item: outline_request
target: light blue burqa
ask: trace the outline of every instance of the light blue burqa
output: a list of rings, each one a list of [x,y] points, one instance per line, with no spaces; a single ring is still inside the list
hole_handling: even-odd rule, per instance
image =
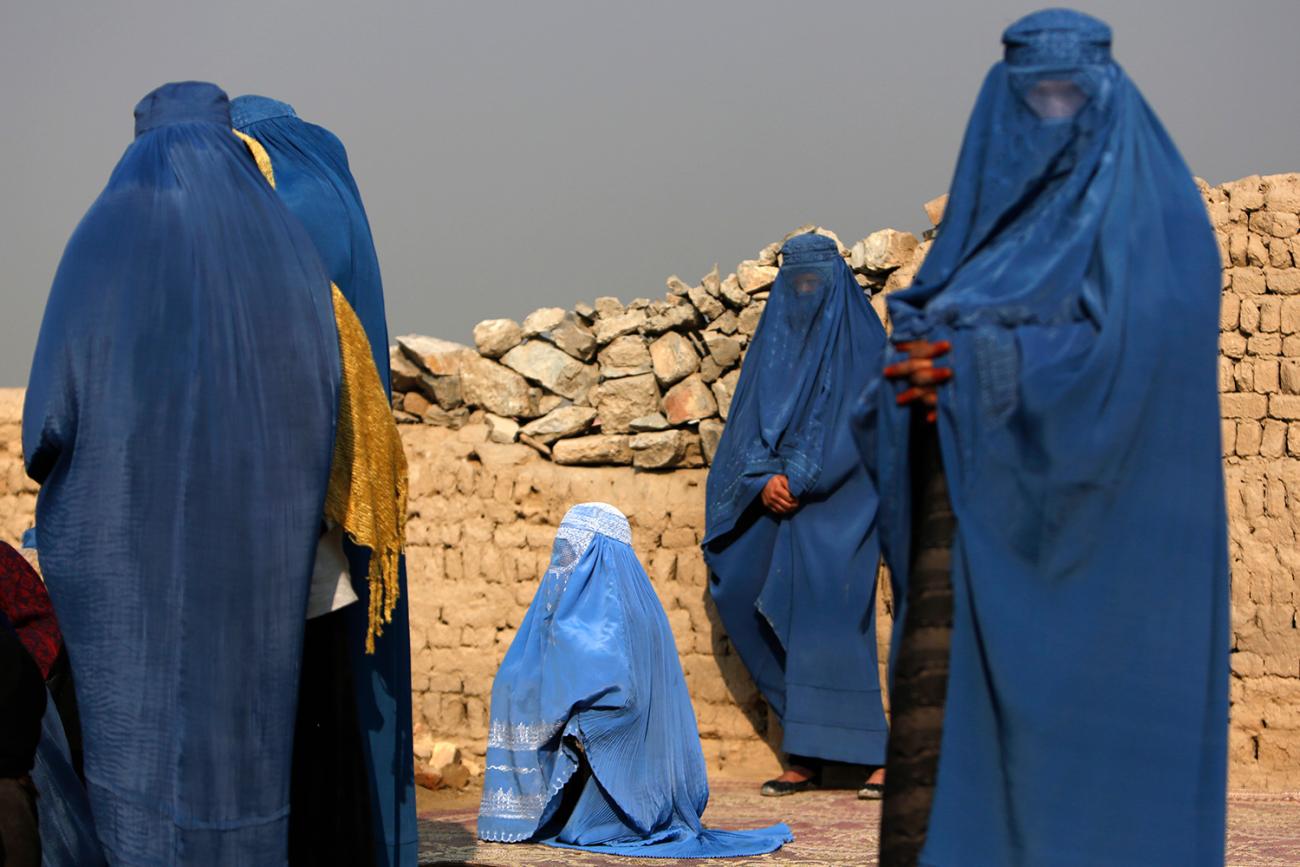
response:
[[[774,851],[793,838],[784,824],[743,832],[708,830],[699,821],[709,798],[706,771],[694,714],[667,617],[632,548],[628,520],[610,505],[591,503],[573,507],[560,525],[548,570],[494,681],[484,791],[477,832],[483,840],[502,842],[530,841],[619,855],[673,858],[745,856]]]

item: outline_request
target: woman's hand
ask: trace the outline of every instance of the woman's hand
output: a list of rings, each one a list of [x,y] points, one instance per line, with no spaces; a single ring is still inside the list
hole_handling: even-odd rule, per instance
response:
[[[762,504],[770,511],[778,516],[790,514],[798,508],[799,504],[797,499],[791,493],[787,476],[778,474],[771,477],[767,482],[762,490],[760,497]]]
[[[907,352],[908,359],[885,367],[884,372],[885,377],[892,380],[905,380],[911,386],[897,396],[896,401],[899,405],[915,404],[918,400],[927,407],[926,420],[932,423],[936,420],[938,399],[937,390],[939,385],[952,379],[952,368],[935,366],[934,360],[948,354],[952,345],[947,341],[935,341],[917,340],[898,344],[898,348]]]

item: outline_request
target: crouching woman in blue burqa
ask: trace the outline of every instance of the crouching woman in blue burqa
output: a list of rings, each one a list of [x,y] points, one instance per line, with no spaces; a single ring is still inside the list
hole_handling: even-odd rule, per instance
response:
[[[481,839],[498,842],[531,842],[618,855],[670,858],[699,858],[755,855],[774,851],[793,838],[784,824],[742,832],[705,829],[699,821],[709,798],[706,770],[694,714],[669,624],[654,590],[632,548],[629,521],[607,504],[589,503],[570,508],[558,530],[549,567],[493,683],[486,775],[477,831]]]
[[[816,786],[823,760],[883,766],[887,729],[879,687],[874,609],[879,550],[876,531],[877,494],[855,448],[848,417],[865,373],[876,368],[886,338],[883,327],[831,238],[805,233],[785,242],[781,268],[745,362],[707,483],[705,557],[711,572],[710,590],[730,640],[782,724],[788,770],[762,787],[763,795],[784,795]],[[863,797],[879,797],[879,772],[863,790]]]
[[[392,452],[395,430],[367,428],[363,418],[390,418],[369,352],[357,354],[359,323],[332,300],[330,281],[306,232],[263,179],[245,145],[232,132],[226,95],[214,85],[193,82],[163,86],[136,107],[136,137],[68,244],[50,293],[26,397],[22,434],[28,474],[42,484],[37,507],[42,564],[74,673],[85,749],[85,775],[95,828],[109,863],[140,865],[274,865],[287,863],[290,767],[303,630],[319,530],[324,516],[377,553],[370,574],[393,577],[402,533],[380,504],[404,488],[404,462]],[[384,594],[372,620],[391,612],[391,595]]]
[[[1080,13],[1055,10],[1028,16],[1005,31],[1006,55],[988,75],[970,121],[937,240],[912,287],[889,298],[898,354],[886,372],[898,385],[868,388],[862,427],[864,456],[881,481],[883,544],[900,603],[881,859],[882,865],[1210,865],[1223,864],[1228,662],[1228,571],[1216,380],[1220,267],[1215,240],[1194,181],[1156,117],[1110,54],[1110,28]]]
[[[367,654],[369,550],[353,544],[334,527],[322,539],[316,569],[331,561],[360,601],[308,621],[295,748],[291,832],[292,856],[312,863],[343,859],[360,838],[372,837],[378,867],[413,867],[418,857],[412,742],[409,629],[404,563],[398,568],[396,605],[382,637]],[[364,328],[364,337],[387,400],[389,385],[388,337],[379,265],[367,217],[341,141],[327,129],[301,120],[289,104],[260,96],[241,96],[230,102],[234,127],[247,138],[268,180],[311,237],[331,279]],[[347,860],[359,866],[372,860],[355,854]],[[339,694],[342,689],[352,689],[355,701]]]

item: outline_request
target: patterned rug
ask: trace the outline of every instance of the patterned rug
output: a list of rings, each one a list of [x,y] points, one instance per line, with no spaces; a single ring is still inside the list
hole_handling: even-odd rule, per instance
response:
[[[786,821],[794,831],[795,842],[770,855],[726,860],[729,866],[795,864],[816,867],[827,865],[875,865],[880,804],[859,801],[852,790],[829,790],[781,799],[759,797],[756,783],[725,781],[712,785],[713,795],[704,821],[712,827],[740,829]],[[545,867],[668,864],[660,859],[613,857],[558,850],[536,845],[480,843],[475,838],[476,805],[460,797],[453,803],[421,809],[421,865],[541,865]],[[1226,867],[1292,867],[1300,863],[1300,798],[1292,796],[1231,795]]]
[[[727,781],[714,784],[705,823],[717,828],[754,828],[785,821],[794,830],[794,843],[763,857],[726,859],[735,867],[756,867],[760,864],[806,864],[810,867],[875,864],[880,820],[880,804],[859,800],[853,790],[829,790],[787,798],[759,798],[758,784]],[[443,806],[426,807],[420,811],[420,864],[494,864],[499,867],[526,864],[548,867],[581,864],[591,867],[669,862],[646,858],[618,858],[529,845],[486,844],[473,837],[478,804],[465,797]],[[1229,797],[1229,832],[1227,836],[1227,867],[1293,867],[1300,862],[1300,797],[1242,795]]]

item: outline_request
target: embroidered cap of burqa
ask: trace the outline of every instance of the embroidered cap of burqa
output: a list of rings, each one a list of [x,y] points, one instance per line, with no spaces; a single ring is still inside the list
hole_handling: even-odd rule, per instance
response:
[[[711,573],[710,589],[729,637],[757,685],[782,721],[786,752],[860,764],[883,764],[887,728],[879,690],[873,597],[880,550],[876,530],[877,494],[855,448],[848,418],[866,375],[876,369],[886,339],[883,327],[831,238],[804,233],[784,243],[782,264],[757,331],[748,350],[724,430],[707,479],[705,554]],[[791,515],[778,517],[765,510],[758,495],[773,474],[785,474],[801,506]]]
[[[247,95],[231,101],[233,126],[263,146],[269,159],[278,194],[311,236],[332,281],[338,286],[364,328],[384,390],[390,389],[387,327],[380,269],[367,217],[341,141],[327,129],[300,119],[291,105],[267,97]],[[399,594],[392,618],[371,654],[363,653],[367,628],[369,551],[344,541],[355,590],[362,603],[345,609],[351,639],[349,643],[368,770],[371,776],[373,815],[380,864],[413,864],[418,854],[411,727],[409,618],[404,564],[398,579]]]
[[[654,589],[631,546],[631,527],[621,512],[601,502],[571,507],[557,533],[549,567],[493,682],[484,789],[477,830],[481,839],[500,842],[531,841],[610,854],[668,858],[698,858],[755,855],[773,851],[792,838],[785,824],[746,832],[705,829],[700,820],[710,792],[694,713],[669,623]]]
[[[339,368],[330,284],[309,237],[263,179],[243,143],[231,132],[227,96],[213,84],[165,84],[136,106],[136,136],[67,245],[48,300],[26,398],[22,433],[27,472],[42,485],[37,508],[42,565],[73,667],[85,745],[85,773],[96,828],[110,863],[186,865],[283,864],[286,858],[290,766],[299,662],[307,593],[330,468]]]
[[[940,387],[939,435],[956,525],[952,562],[954,629],[937,786],[922,862],[939,865],[969,863],[970,852],[989,864],[1223,864],[1228,662],[1228,572],[1216,378],[1220,263],[1203,201],[1183,160],[1135,86],[1111,57],[1109,27],[1081,13],[1054,9],[1023,18],[1005,32],[1006,57],[989,72],[970,120],[938,237],[912,287],[889,298],[895,340],[950,340],[953,380]],[[905,600],[909,535],[907,429],[913,411],[896,406],[891,386],[868,395],[866,457],[881,480],[885,555]]]

